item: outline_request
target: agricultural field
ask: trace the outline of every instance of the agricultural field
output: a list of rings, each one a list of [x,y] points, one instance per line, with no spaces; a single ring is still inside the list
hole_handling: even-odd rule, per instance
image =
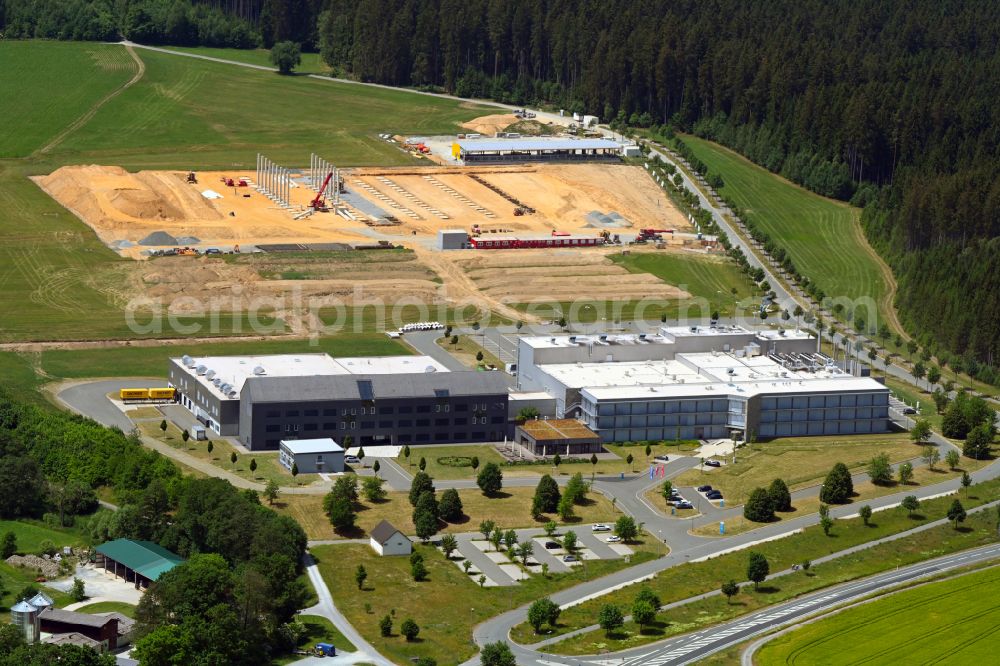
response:
[[[261,48],[257,49],[218,48],[198,46],[194,47],[182,46],[168,46],[168,50],[194,55],[221,59],[267,67],[273,67],[270,58],[270,50]],[[318,53],[301,53],[301,64],[295,68],[293,75],[320,74],[325,74],[329,73],[329,68],[322,60]]]
[[[909,589],[846,610],[773,639],[754,655],[754,663],[764,666],[783,664],[858,663],[881,664],[948,662],[953,663],[985,663],[995,659],[997,620],[1000,609],[1000,568],[995,567]]]
[[[19,553],[38,553],[44,540],[50,541],[58,548],[65,546],[78,546],[89,545],[90,542],[83,529],[90,516],[77,517],[77,525],[70,527],[60,527],[49,525],[39,520],[24,519],[16,520],[0,520],[0,535],[13,532],[17,540],[17,549]]]
[[[128,617],[134,618],[136,609],[136,606],[125,602],[106,601],[87,604],[76,609],[78,612],[95,614],[102,613],[118,612]]]
[[[720,192],[735,201],[778,243],[789,253],[800,272],[816,282],[829,297],[854,300],[871,297],[878,309],[878,325],[885,323],[895,331],[902,331],[891,304],[896,286],[890,270],[868,243],[860,226],[860,209],[817,195],[759,167],[736,153],[714,143],[685,134],[683,140],[712,173],[721,175],[725,183]],[[866,327],[876,323],[873,315],[867,315]]]

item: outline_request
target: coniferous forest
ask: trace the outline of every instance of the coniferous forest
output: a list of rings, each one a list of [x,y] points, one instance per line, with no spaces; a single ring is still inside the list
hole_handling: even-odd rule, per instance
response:
[[[637,125],[653,125],[694,132],[729,146],[767,168],[820,193],[864,205],[863,223],[870,240],[892,265],[899,283],[898,304],[904,323],[932,349],[949,353],[952,363],[994,382],[1000,347],[1000,75],[1000,10],[988,0],[778,0],[750,3],[731,0],[235,0],[0,0],[0,29],[9,37],[107,39],[112,32],[143,42],[267,47],[287,39],[319,52],[337,75],[393,85],[424,87],[519,104],[547,103]]]

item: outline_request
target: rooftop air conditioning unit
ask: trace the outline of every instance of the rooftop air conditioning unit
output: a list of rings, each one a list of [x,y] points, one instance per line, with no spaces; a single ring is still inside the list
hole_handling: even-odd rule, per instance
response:
[[[230,390],[228,393],[228,397],[232,399],[237,397],[237,392],[234,390]]]
[[[184,355],[182,358],[182,362],[185,366],[189,368],[194,367],[195,363],[194,359],[188,355]]]
[[[695,333],[698,331],[698,327],[696,326],[691,326],[689,330],[691,331],[689,332]]]
[[[432,366],[427,366],[424,370],[425,373],[433,373],[437,371],[436,367]]]
[[[208,369],[205,365],[198,365],[196,369],[196,373],[199,375],[205,375]]]
[[[263,366],[257,365],[253,370],[253,374],[258,376],[266,374],[266,372]]]
[[[217,373],[213,370],[208,370],[205,375],[206,379],[210,380],[214,378],[216,374]]]
[[[222,382],[221,378],[216,378],[212,380],[213,385],[217,387],[221,387]]]
[[[577,339],[577,336],[570,336],[569,338],[569,342],[572,343],[576,343]]]
[[[647,334],[645,333],[640,333],[638,337],[639,340],[646,340],[647,336]]]

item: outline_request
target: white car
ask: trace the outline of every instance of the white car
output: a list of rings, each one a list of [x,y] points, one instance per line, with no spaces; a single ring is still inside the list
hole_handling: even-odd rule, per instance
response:
[[[611,535],[605,540],[609,543],[613,543],[620,542],[622,538],[616,535]]]
[[[611,531],[611,527],[605,524],[596,524],[592,526],[592,532],[607,532]]]
[[[344,457],[345,463],[352,464],[360,464],[361,460],[356,456],[352,455],[348,455]]]

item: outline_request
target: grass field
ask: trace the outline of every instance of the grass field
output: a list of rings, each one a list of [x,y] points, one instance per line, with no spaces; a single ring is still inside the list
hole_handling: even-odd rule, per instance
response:
[[[85,536],[82,526],[89,520],[89,516],[82,516],[77,518],[77,524],[73,527],[54,527],[37,520],[22,519],[18,520],[0,520],[0,535],[13,531],[17,540],[17,552],[22,553],[38,553],[43,540],[50,540],[56,547],[88,545],[90,540]]]
[[[807,572],[770,581],[757,592],[743,590],[730,605],[721,595],[660,613],[660,624],[642,635],[634,625],[628,625],[612,639],[606,639],[602,631],[588,632],[547,647],[546,651],[567,654],[590,654],[603,650],[619,650],[659,640],[671,635],[697,630],[816,589],[956,551],[996,541],[995,512],[991,510],[970,515],[959,531],[946,524],[911,535],[906,538],[866,549],[821,565],[815,565]],[[779,540],[756,545],[753,549],[767,557],[772,572],[784,570],[796,564],[906,530],[944,516],[954,497],[943,497],[922,502],[920,510],[911,517],[900,508],[875,513],[868,527],[860,518],[836,520],[830,536],[825,536],[819,526],[811,526],[798,533]],[[664,604],[689,598],[718,588],[726,580],[746,581],[747,551],[738,551],[701,562],[685,564],[665,570],[646,583],[656,591]],[[599,608],[607,602],[630,608],[639,586],[630,586],[563,611],[555,636],[596,623]],[[960,498],[967,508],[1000,498],[1000,481],[995,480],[970,487],[970,496]],[[524,624],[514,630],[512,637],[530,639],[531,628]]]
[[[773,639],[755,655],[755,663],[762,665],[848,663],[858,664],[941,663],[987,663],[996,657],[997,633],[1000,629],[1000,568],[995,567],[948,580],[931,583],[855,607]]]
[[[136,606],[125,602],[106,601],[88,604],[75,609],[79,612],[95,614],[100,613],[117,612],[131,618],[135,617]]]
[[[385,356],[411,353],[403,345],[382,335],[368,334],[344,334],[334,337],[320,338],[317,345],[311,346],[308,340],[296,339],[224,342],[146,347],[119,347],[95,349],[47,350],[41,353],[41,369],[48,376],[60,378],[84,378],[108,376],[164,376],[168,357],[189,354],[197,356],[232,354],[320,353],[344,356]]]
[[[377,137],[379,132],[430,133],[454,130],[457,124],[485,113],[474,105],[397,91],[295,77],[137,49],[146,69],[139,80],[89,115],[97,103],[130,79],[137,69],[123,46],[49,41],[0,41],[0,58],[10,83],[0,101],[6,139],[0,149],[0,341],[133,338],[120,307],[93,278],[106,265],[123,260],[102,245],[90,230],[28,180],[26,176],[48,173],[65,164],[101,164],[140,168],[219,169],[253,165],[258,151],[291,166],[307,164],[309,152],[317,152],[340,166],[368,164],[397,165],[413,163],[411,157]],[[79,120],[83,120],[46,154],[29,156]],[[336,124],[328,121],[330,109],[338,109]]]
[[[910,441],[907,432],[872,436],[787,438],[746,446],[736,451],[737,462],[710,471],[688,470],[672,480],[676,486],[694,486],[709,484],[722,490],[728,504],[741,504],[755,488],[768,486],[774,478],[782,478],[791,490],[821,483],[834,464],[841,461],[852,471],[860,471],[878,453],[886,452],[893,463],[920,456],[921,449]]]
[[[719,190],[738,204],[781,246],[789,253],[799,271],[818,284],[829,297],[836,299],[843,297],[855,302],[867,297],[872,299],[878,309],[878,320],[860,310],[868,325],[886,323],[894,329],[896,319],[890,315],[892,293],[891,274],[868,244],[860,227],[860,210],[847,204],[822,197],[795,185],[721,146],[686,134],[682,139],[712,172],[722,176],[726,184]]]
[[[696,299],[704,299],[713,310],[718,310],[721,316],[733,316],[735,300],[742,300],[752,295],[750,283],[731,260],[700,255],[668,253],[659,254],[641,253],[626,255],[609,255],[611,260],[632,272],[647,272],[688,292]],[[737,290],[735,297],[732,291],[733,287]]]
[[[411,578],[408,557],[378,557],[366,543],[316,547],[311,550],[329,587],[335,591],[337,605],[356,629],[383,654],[396,663],[408,663],[411,657],[432,656],[441,664],[457,664],[474,655],[476,648],[472,641],[472,628],[486,619],[556,591],[603,576],[627,566],[623,560],[595,560],[566,574],[534,575],[517,586],[483,589],[453,563],[445,561],[443,554],[429,546],[416,545],[415,549],[424,555],[429,580],[417,583]],[[632,565],[653,559],[663,552],[662,545],[654,546],[633,545]],[[399,634],[400,624],[407,618],[412,618],[420,628],[419,640],[409,643]],[[378,625],[380,619],[389,612],[394,614],[392,637],[381,637]],[[353,577],[357,565],[363,565],[368,573],[365,589],[359,592]]]
[[[533,519],[530,512],[534,488],[516,487],[504,489],[498,497],[488,498],[477,489],[462,489],[458,491],[463,504],[465,519],[455,524],[441,524],[441,532],[475,532],[482,521],[491,520],[505,529],[540,527],[551,518],[560,524],[569,525],[599,522],[613,522],[620,514],[603,495],[595,492],[589,494],[585,504],[574,507],[575,516],[565,523],[556,516]],[[360,502],[356,523],[358,530],[344,536],[363,538],[382,520],[387,520],[407,535],[415,534],[412,518],[412,509],[406,492],[389,492],[387,500],[380,503]],[[303,527],[310,540],[338,539],[322,509],[323,495],[285,494],[275,503],[275,509],[292,517]]]
[[[167,46],[170,50],[204,56],[269,67],[273,67],[270,58],[270,51],[266,49],[245,49],[201,47]],[[294,74],[325,74],[329,72],[329,67],[323,62],[318,53],[302,53],[302,63],[294,69]]]

